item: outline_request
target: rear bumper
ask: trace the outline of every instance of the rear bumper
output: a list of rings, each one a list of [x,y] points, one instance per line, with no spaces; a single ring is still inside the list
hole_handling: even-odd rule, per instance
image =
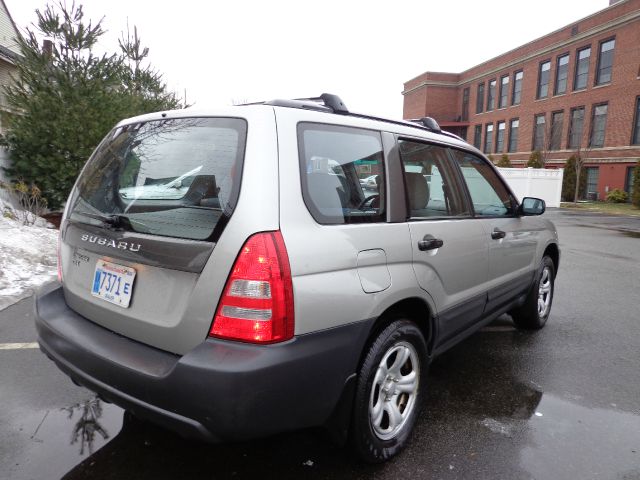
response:
[[[372,322],[365,321],[298,337],[282,344],[259,346],[208,338],[185,356],[180,356],[159,350],[121,336],[93,323],[68,308],[61,287],[38,298],[36,302],[36,326],[41,350],[75,381],[129,411],[188,437],[217,442],[243,440],[327,423],[342,401],[351,402],[351,398],[344,396],[345,386],[354,380],[359,357]]]

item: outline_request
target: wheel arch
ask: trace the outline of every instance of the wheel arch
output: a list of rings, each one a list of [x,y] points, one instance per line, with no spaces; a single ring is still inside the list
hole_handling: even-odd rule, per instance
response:
[[[361,351],[358,366],[359,371],[369,347],[372,343],[383,330],[395,320],[403,318],[413,321],[421,331],[425,339],[426,344],[429,357],[431,356],[435,331],[434,316],[429,305],[424,299],[417,297],[410,297],[399,301],[390,306],[380,314],[370,329],[366,340]]]
[[[559,268],[560,254],[559,249],[556,243],[550,243],[544,250],[543,256],[549,256],[552,260],[554,264],[554,277],[556,276]]]

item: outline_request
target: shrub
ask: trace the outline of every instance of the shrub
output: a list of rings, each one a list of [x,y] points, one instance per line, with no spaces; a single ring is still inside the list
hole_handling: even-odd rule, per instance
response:
[[[632,203],[636,208],[640,208],[640,159],[634,169],[633,178],[632,199]]]
[[[607,202],[616,203],[624,203],[627,201],[628,197],[627,193],[623,190],[619,189],[616,188],[608,192],[606,199]]]
[[[542,156],[540,151],[536,150],[535,150],[533,151],[532,151],[526,166],[528,167],[537,168],[544,168],[544,164],[542,160]]]
[[[511,168],[513,167],[507,154],[503,154],[500,159],[497,163],[497,166],[503,168]]]
[[[576,157],[572,155],[566,162],[564,168],[562,191],[561,197],[564,202],[573,202],[574,200],[576,184],[576,174],[575,167]],[[584,167],[581,171],[580,177],[579,198],[584,198],[587,187],[587,177]]]
[[[489,154],[487,157],[492,164],[495,164],[494,158],[492,154]]]
[[[47,202],[42,196],[40,188],[34,184],[29,185],[21,180],[14,183],[4,183],[0,182],[0,188],[4,189],[15,198],[15,205],[19,205],[20,209],[8,215],[6,208],[2,215],[9,218],[21,220],[24,225],[33,225],[38,217],[45,211]]]

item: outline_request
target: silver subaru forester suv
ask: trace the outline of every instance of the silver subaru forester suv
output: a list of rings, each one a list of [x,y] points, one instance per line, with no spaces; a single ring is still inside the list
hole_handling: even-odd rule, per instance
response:
[[[558,238],[553,224],[544,218],[545,201],[530,197],[518,200],[493,166],[480,152],[427,118],[417,122],[394,121],[350,113],[338,97],[326,93],[317,99],[281,100],[207,111],[188,109],[147,115],[122,121],[103,140],[84,167],[65,207],[59,246],[60,287],[36,300],[39,347],[73,380],[132,413],[187,436],[215,442],[243,440],[311,426],[326,426],[338,440],[349,441],[358,455],[367,462],[381,462],[396,454],[407,442],[426,394],[428,365],[433,358],[506,312],[520,329],[542,329],[549,316],[559,258]]]

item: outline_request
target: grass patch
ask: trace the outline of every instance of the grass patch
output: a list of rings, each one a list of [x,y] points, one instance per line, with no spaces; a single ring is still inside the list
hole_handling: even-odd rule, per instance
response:
[[[595,201],[591,202],[580,202],[575,204],[571,202],[561,202],[561,208],[580,210],[616,215],[640,216],[640,210],[629,203],[611,203],[599,201]]]

